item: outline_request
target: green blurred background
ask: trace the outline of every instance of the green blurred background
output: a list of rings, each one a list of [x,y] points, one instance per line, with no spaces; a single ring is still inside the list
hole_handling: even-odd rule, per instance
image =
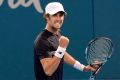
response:
[[[87,63],[85,59],[85,48],[90,40],[94,37],[104,36],[108,37],[112,39],[115,45],[114,47],[115,47],[114,53],[112,57],[103,67],[99,73],[98,76],[99,79],[108,79],[108,80],[112,79],[116,79],[120,80],[120,68],[119,70],[120,64],[119,60],[120,54],[120,50],[119,52],[120,46],[120,38],[119,34],[120,30],[120,0],[74,0],[76,1],[70,0],[39,0],[41,6],[44,11],[45,5],[49,2],[58,1],[62,3],[68,15],[65,18],[65,20],[62,29],[62,33],[70,39],[70,43],[68,48],[67,50],[74,58],[78,60],[82,63],[86,65],[87,65]],[[8,1],[11,1],[9,0],[3,0],[3,2],[0,6],[0,80],[34,80],[34,76],[33,55],[33,44],[36,37],[39,33],[39,32],[43,30],[45,26],[45,22],[43,18],[43,13],[39,13],[35,8],[34,5],[32,5],[26,8],[22,6],[19,6],[19,7],[15,9],[11,9],[8,4]],[[64,69],[64,79],[69,79],[67,80],[74,79],[72,80],[79,79],[77,80],[86,79],[89,77],[90,73],[82,72],[76,70],[70,66],[65,64]],[[20,1],[18,0],[14,0],[14,2]],[[31,0],[25,0],[27,2]]]

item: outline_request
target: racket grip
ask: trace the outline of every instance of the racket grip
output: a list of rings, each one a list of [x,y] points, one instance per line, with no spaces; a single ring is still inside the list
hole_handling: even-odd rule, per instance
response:
[[[95,71],[91,74],[94,76],[98,73],[101,68],[102,64],[96,64],[99,66],[96,71]],[[93,66],[95,65],[91,65],[89,66]]]
[[[92,77],[90,77],[89,80],[94,80],[94,78]]]
[[[98,73],[102,66],[103,65],[99,65],[99,67],[95,72],[94,71],[92,75],[94,75],[94,76]]]

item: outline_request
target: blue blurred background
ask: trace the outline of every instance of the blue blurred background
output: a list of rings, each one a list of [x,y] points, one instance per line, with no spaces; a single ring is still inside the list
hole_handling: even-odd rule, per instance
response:
[[[102,79],[114,80],[115,79],[120,80],[120,68],[119,70],[120,64],[119,60],[120,54],[120,38],[119,34],[120,30],[120,0],[74,0],[76,1],[70,0],[37,0],[35,1],[39,1],[41,7],[41,11],[43,10],[44,12],[45,5],[49,2],[54,1],[58,1],[62,3],[68,15],[65,18],[65,20],[62,29],[62,33],[70,39],[70,43],[68,48],[67,50],[74,58],[78,60],[82,63],[86,65],[87,65],[87,63],[85,59],[85,48],[89,41],[94,37],[104,36],[108,37],[112,39],[115,45],[115,49],[111,59],[105,64],[99,73],[97,77],[97,78]],[[13,1],[11,0],[0,0],[1,1],[0,8],[0,80],[34,80],[34,76],[33,55],[33,43],[36,37],[39,33],[39,32],[43,30],[45,26],[45,22],[43,18],[43,12],[38,12],[33,4],[32,5],[28,7],[24,7],[21,5],[14,9],[10,8],[8,1]],[[76,70],[70,66],[65,64],[64,67],[64,79],[69,80],[77,80],[87,79],[91,73],[81,72],[77,70]],[[21,0],[14,0],[14,4],[15,3]],[[25,2],[32,1],[34,0],[25,0]]]

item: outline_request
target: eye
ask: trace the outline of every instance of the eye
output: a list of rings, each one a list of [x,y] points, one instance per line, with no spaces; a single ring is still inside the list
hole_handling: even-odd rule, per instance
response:
[[[53,16],[57,16],[57,13],[53,15]]]
[[[59,16],[61,17],[65,15],[64,12],[60,12]]]
[[[59,16],[61,17],[65,15],[65,13],[61,11],[62,12],[59,12],[53,15],[54,16],[60,15]]]

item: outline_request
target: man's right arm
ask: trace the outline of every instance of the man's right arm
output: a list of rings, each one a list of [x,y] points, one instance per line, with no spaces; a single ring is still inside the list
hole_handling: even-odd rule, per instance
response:
[[[59,40],[59,46],[54,55],[54,57],[41,59],[40,61],[42,64],[44,71],[46,75],[51,76],[55,71],[58,67],[61,60],[64,55],[65,52],[69,42],[68,38],[67,38],[63,36],[61,36]]]
[[[59,64],[61,59],[55,56],[51,58],[45,58],[40,60],[40,61],[42,64],[44,71],[46,75],[50,76],[54,73],[57,68]]]

